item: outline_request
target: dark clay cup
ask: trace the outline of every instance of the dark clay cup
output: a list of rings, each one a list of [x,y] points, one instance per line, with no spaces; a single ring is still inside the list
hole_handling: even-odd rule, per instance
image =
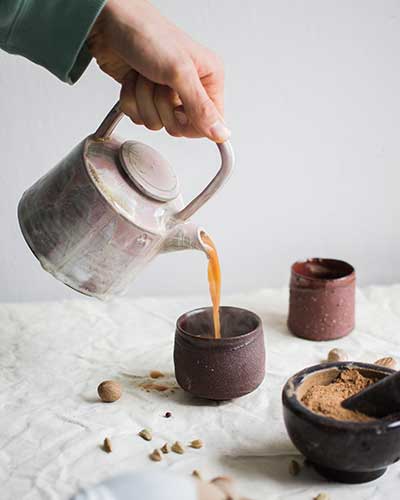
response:
[[[304,369],[290,378],[284,387],[282,395],[284,419],[287,431],[293,443],[321,475],[331,480],[348,483],[359,483],[371,481],[381,476],[389,465],[400,459],[400,415],[380,419],[368,422],[358,422],[340,421],[314,413],[299,401],[308,389],[316,383],[327,384],[334,380],[341,371],[350,368],[359,369],[364,376],[376,378],[382,378],[395,372],[394,370],[376,365],[354,362],[335,362],[321,364]]]
[[[316,341],[337,339],[348,334],[354,329],[355,319],[355,271],[351,265],[343,261],[332,259],[313,258],[305,261],[300,261],[293,264],[291,269],[290,292],[288,326],[291,332],[298,337]]]
[[[198,397],[214,400],[227,400],[239,397],[254,391],[263,381],[265,374],[265,353],[263,329],[261,319],[252,312],[241,308],[220,306],[221,332],[222,338],[218,339],[213,338],[212,308],[208,307],[197,309],[184,314],[177,320],[174,351],[175,374],[178,384],[186,391]]]

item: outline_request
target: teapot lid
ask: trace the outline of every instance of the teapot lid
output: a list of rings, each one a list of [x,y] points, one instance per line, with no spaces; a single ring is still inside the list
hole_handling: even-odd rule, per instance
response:
[[[135,185],[140,190],[149,197],[158,201],[170,201],[176,198],[179,193],[179,187],[178,180],[172,168],[169,164],[156,150],[145,144],[135,141],[126,141],[122,145],[119,151],[119,157],[123,168],[128,177]]]

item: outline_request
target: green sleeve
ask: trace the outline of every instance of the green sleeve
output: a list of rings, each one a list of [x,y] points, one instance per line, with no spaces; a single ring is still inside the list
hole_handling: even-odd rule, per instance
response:
[[[0,0],[0,47],[10,53],[23,56],[47,69],[63,81],[73,83],[78,80],[90,62],[91,57],[85,45],[85,41],[98,15],[107,0]]]

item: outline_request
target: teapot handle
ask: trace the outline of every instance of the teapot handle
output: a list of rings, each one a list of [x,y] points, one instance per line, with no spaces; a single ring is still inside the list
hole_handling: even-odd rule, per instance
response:
[[[94,134],[94,138],[98,140],[105,140],[109,138],[116,127],[123,117],[124,115],[120,109],[119,104],[120,106],[119,100],[113,107],[104,119]]]
[[[230,140],[225,142],[216,144],[219,150],[221,157],[221,165],[219,170],[215,176],[203,190],[185,207],[180,211],[174,215],[174,218],[181,220],[187,220],[209,200],[223,185],[229,177],[234,165],[234,152]],[[108,139],[124,115],[120,110],[118,101],[107,115],[94,134],[94,139],[103,140]]]
[[[230,141],[226,141],[223,143],[218,143],[216,144],[219,150],[221,157],[221,166],[214,178],[209,183],[188,205],[176,214],[173,216],[179,220],[186,220],[189,218],[198,210],[223,186],[228,179],[234,166],[234,153]]]

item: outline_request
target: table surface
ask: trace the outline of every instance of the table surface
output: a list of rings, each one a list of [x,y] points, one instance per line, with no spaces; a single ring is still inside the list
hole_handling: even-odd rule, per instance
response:
[[[198,401],[175,387],[172,356],[175,319],[185,311],[208,303],[208,297],[120,299],[109,304],[87,299],[62,302],[26,304],[4,304],[0,306],[0,360],[1,378],[0,474],[3,500],[66,499],[79,488],[119,473],[140,468],[169,469],[186,475],[196,468],[207,478],[228,473],[236,478],[243,494],[255,500],[296,499],[311,499],[321,492],[328,492],[332,500],[377,499],[399,499],[400,471],[397,465],[391,466],[383,477],[374,482],[361,485],[330,484],[306,466],[296,478],[288,473],[288,463],[298,455],[285,432],[280,399],[282,385],[294,372],[325,359],[328,351],[337,346],[346,350],[352,359],[370,362],[387,355],[400,358],[400,285],[388,287],[373,287],[357,290],[357,328],[351,335],[338,341],[318,343],[295,338],[287,330],[286,321],[288,302],[288,289],[270,290],[225,297],[224,303],[253,309],[262,317],[267,347],[267,374],[263,385],[251,395],[221,404]],[[202,450],[188,449],[184,455],[168,454],[161,463],[150,462],[147,454],[158,445],[179,440],[185,443],[199,437],[206,443]],[[101,404],[96,395],[97,384],[106,379],[118,379],[123,387],[123,398],[114,404]],[[167,374],[164,381],[171,389],[164,392],[146,391],[142,386],[149,382],[149,371],[157,369]],[[144,427],[153,429],[154,439],[150,444],[135,435]],[[105,436],[110,436],[114,451],[108,455],[100,448]],[[169,419],[162,417],[167,410],[173,414]]]

